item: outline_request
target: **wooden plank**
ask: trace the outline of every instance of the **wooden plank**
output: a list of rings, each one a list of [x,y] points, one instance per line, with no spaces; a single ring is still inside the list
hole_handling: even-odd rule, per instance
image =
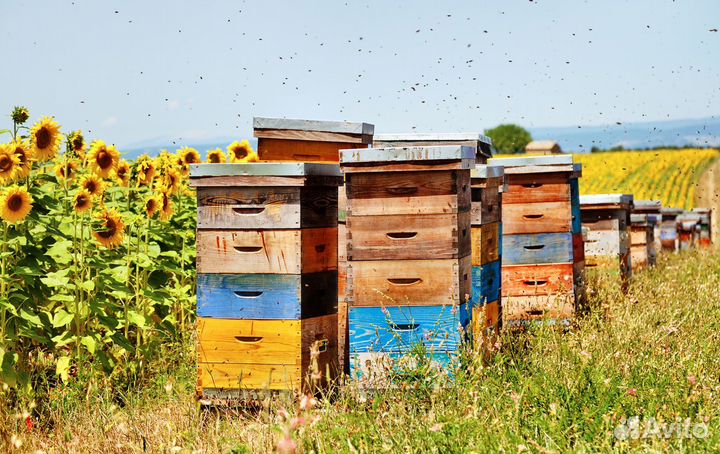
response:
[[[471,228],[472,236],[472,262],[473,266],[478,266],[497,261],[500,259],[502,245],[501,238],[501,224],[498,222],[487,224],[477,227]]]
[[[373,139],[373,147],[377,148],[394,147],[411,147],[441,145],[449,145],[472,146],[476,151],[476,158],[478,162],[484,162],[492,156],[492,142],[490,138],[478,133],[409,133],[407,134],[385,134],[375,135]]]
[[[625,223],[621,219],[613,218],[608,219],[603,217],[594,217],[583,221],[582,225],[592,231],[617,231],[622,230],[626,228]]]
[[[339,166],[334,164],[326,164],[295,162],[281,163],[256,162],[252,163],[229,163],[213,164],[209,163],[195,164],[190,164],[190,178],[225,176],[227,177],[236,176],[288,177],[324,176],[329,177],[342,177]],[[300,184],[297,185],[302,185],[303,180],[299,179]]]
[[[366,123],[341,121],[325,121],[298,119],[255,117],[253,119],[253,129],[297,130],[304,131],[309,131],[330,132],[361,135],[374,135],[374,125]]]
[[[581,208],[579,200],[580,195],[578,178],[571,178],[570,183],[571,204],[572,224],[572,234],[582,234],[582,217]]]
[[[530,203],[522,204],[508,204],[503,197],[502,217],[503,223],[503,231],[504,235],[547,233],[572,232],[572,217],[570,201],[560,202]]]
[[[464,159],[463,160],[429,161],[419,161],[392,163],[377,165],[376,163],[347,165],[341,166],[342,171],[346,174],[359,173],[376,173],[399,172],[443,171],[444,170],[465,170],[469,171],[473,168],[474,160]]]
[[[243,363],[266,364],[281,364],[301,366],[301,320],[246,320],[212,319],[200,317],[198,321],[199,355],[199,361],[205,363]]]
[[[481,336],[487,336],[487,328],[498,328],[500,321],[501,310],[499,301],[493,301],[481,306],[473,306],[472,313],[473,336],[476,340]]]
[[[471,295],[471,261],[469,256],[462,259],[362,261],[348,262],[348,294],[350,306],[412,305],[416,306],[441,304],[450,305],[459,305],[465,303],[465,295]]]
[[[329,142],[351,144],[363,144],[368,145],[373,143],[373,135],[362,135],[332,132],[311,131],[289,130],[263,129],[255,129],[253,134],[255,138],[268,139],[293,140],[304,141]]]
[[[647,245],[632,245],[631,248],[631,262],[633,270],[640,270],[648,267],[649,262],[649,258]]]
[[[350,360],[350,375],[361,388],[373,390],[392,388],[402,385],[408,381],[402,377],[406,374],[412,375],[408,379],[415,378],[414,370],[418,370],[418,360],[416,356],[407,354],[403,352],[396,353],[382,352],[358,352],[353,354]],[[428,362],[429,366],[442,370],[449,371],[457,361],[460,355],[458,351],[441,351],[427,354],[423,360]]]
[[[501,261],[496,261],[479,266],[473,266],[472,271],[472,286],[473,290],[471,300],[473,306],[483,305],[488,302],[495,301],[500,299],[500,292],[502,279],[501,274]]]
[[[202,317],[234,319],[299,319],[335,313],[337,306],[337,272],[322,272],[301,275],[263,274],[199,274],[197,287],[198,315]]]
[[[546,166],[569,165],[573,165],[573,156],[570,154],[561,154],[557,155],[531,156],[494,158],[489,161],[489,165],[494,166],[502,166],[506,168],[513,167],[538,166]]]
[[[508,266],[503,268],[502,279],[502,292],[503,296],[522,296],[541,295],[564,294],[573,290],[573,264],[549,264],[545,265],[532,265]]]
[[[585,256],[613,256],[627,252],[629,249],[629,239],[627,231],[593,230],[589,230],[585,242]]]
[[[337,270],[337,257],[338,233],[336,228],[277,230],[197,230],[197,268],[199,273],[298,274]]]
[[[348,216],[347,227],[349,231],[348,258],[352,260],[400,260],[457,258],[467,256],[470,252],[470,212],[455,214],[428,214],[372,216]]]
[[[545,318],[552,319],[572,319],[575,315],[575,305],[573,293],[559,295],[517,296],[503,297],[502,304],[502,317],[503,323],[515,321],[540,320]]]
[[[471,197],[472,201],[471,208],[471,225],[477,226],[501,221],[502,196],[497,188],[491,187],[482,189],[474,188],[471,189]]]
[[[258,139],[258,158],[264,161],[292,161],[307,162],[330,163],[339,163],[340,156],[339,150],[348,148],[367,149],[367,145],[359,143],[355,144],[343,142],[292,140],[265,138]]]
[[[337,223],[337,189],[333,187],[281,188],[231,188],[198,188],[198,229],[253,229],[268,228],[281,229],[286,228],[335,227]]]
[[[349,337],[348,310],[348,306],[347,302],[343,300],[338,302],[338,360],[339,370],[346,374],[349,373],[350,356],[350,352],[348,343]]]
[[[607,207],[613,207],[617,209],[627,208],[633,205],[633,194],[594,194],[592,195],[584,195],[580,197],[580,202],[583,209],[592,207],[593,206],[600,206],[604,209]]]
[[[340,151],[340,162],[343,167],[358,164],[373,164],[382,166],[387,163],[398,163],[420,161],[426,164],[430,164],[434,161],[457,161],[468,160],[471,169],[475,166],[475,158],[476,150],[471,147],[450,145],[449,146],[400,147],[380,148],[370,148],[366,150],[346,149]]]
[[[647,245],[649,237],[650,237],[651,227],[644,225],[639,226],[637,225],[632,225],[630,228],[630,242],[631,246],[636,245]]]
[[[323,186],[341,186],[343,182],[343,177],[311,176],[302,177],[254,176],[210,176],[193,178],[189,179],[189,186],[193,188],[212,187],[274,187]]]
[[[471,203],[471,192],[469,182],[469,171],[425,171],[398,173],[391,172],[373,174],[361,173],[347,175],[346,189],[348,214],[359,216],[375,215],[430,214],[455,213],[469,211]]]
[[[537,203],[542,202],[570,202],[570,186],[568,183],[568,178],[552,174],[538,174],[527,176],[523,175],[522,178],[510,178],[508,186],[508,191],[503,194],[503,202],[507,204]]]
[[[502,249],[503,251],[502,258],[503,266],[510,265],[538,264],[547,263],[572,263],[573,259],[572,242],[572,235],[569,233],[536,234],[522,235],[507,235],[503,233],[502,239],[503,243]]]
[[[223,363],[199,363],[199,386],[203,389],[257,389],[280,390],[300,390],[302,385],[301,366],[287,365],[245,364]]]
[[[320,374],[319,380],[318,385],[325,386],[337,376],[338,368],[338,314],[330,314],[325,316],[315,317],[302,320],[302,368],[305,380],[312,379],[309,375],[314,371]]]
[[[582,234],[573,234],[573,262],[577,263],[578,262],[583,262],[585,258],[585,252],[584,239]]]
[[[573,176],[579,176],[578,168],[579,164],[573,165],[540,165],[532,166],[510,167],[505,167],[504,171],[506,175],[510,176],[517,175],[539,174],[552,173],[565,173],[568,177]]]
[[[453,351],[457,349],[461,341],[461,334],[458,328],[461,324],[459,316],[452,306],[430,305],[430,306],[374,307],[349,307],[349,346],[351,356],[358,352],[409,352],[414,346],[423,345],[431,351]]]

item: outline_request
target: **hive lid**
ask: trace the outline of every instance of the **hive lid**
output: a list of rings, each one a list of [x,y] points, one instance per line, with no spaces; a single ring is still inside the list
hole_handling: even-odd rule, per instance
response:
[[[631,223],[639,225],[646,224],[650,221],[647,214],[631,214]]]
[[[471,178],[478,179],[500,178],[504,176],[504,168],[502,167],[483,165],[476,165],[471,171]]]
[[[633,204],[633,194],[596,194],[594,195],[586,195],[580,196],[580,202],[581,206],[588,206],[588,207],[596,205],[610,206],[614,205],[621,206],[628,206]]]
[[[657,212],[659,213],[662,208],[662,202],[658,200],[634,200],[634,211],[639,212]]]
[[[683,213],[684,212],[682,209],[666,207],[662,207],[664,208],[661,208],[661,214],[664,216],[677,216]]]
[[[692,212],[704,214],[708,215],[710,214],[712,210],[709,208],[703,207],[693,208]]]
[[[374,133],[374,125],[366,123],[361,123],[341,121],[326,121],[295,119],[276,118],[253,117],[253,129],[289,130],[309,131],[346,134],[371,135]]]
[[[692,222],[699,223],[701,220],[701,216],[699,213],[689,212],[683,212],[683,213],[677,216],[676,220],[679,222]]]
[[[467,169],[474,167],[474,163],[476,150],[469,146],[465,146],[450,145],[448,146],[432,146],[398,147],[356,149],[346,149],[340,150],[340,161],[342,165],[364,164],[375,163],[385,163],[392,162],[394,163],[416,161],[452,161],[471,160],[474,162],[468,164]]]
[[[339,165],[335,164],[290,162],[286,163],[266,162],[258,162],[254,163],[201,164],[192,164],[190,167],[190,178],[232,176],[263,176],[286,177],[321,176],[338,177],[342,176]]]
[[[469,145],[474,146],[479,154],[486,158],[492,157],[493,151],[492,140],[488,137],[480,133],[474,132],[461,132],[457,133],[407,133],[379,134],[374,136],[374,143],[376,147],[403,146],[456,145]]]
[[[526,166],[540,166],[573,165],[573,157],[570,153],[566,155],[554,155],[532,156],[512,157],[492,158],[488,164],[492,166],[517,167]]]

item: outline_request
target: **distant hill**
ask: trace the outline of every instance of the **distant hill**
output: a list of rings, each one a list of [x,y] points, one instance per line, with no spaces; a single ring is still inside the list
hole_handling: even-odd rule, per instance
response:
[[[593,146],[603,149],[621,146],[627,149],[651,148],[664,146],[679,147],[689,146],[696,147],[720,147],[720,117],[710,117],[702,119],[677,120],[637,123],[627,123],[598,126],[571,126],[565,127],[529,128],[535,140],[553,140],[558,141],[564,151],[589,152]],[[145,153],[156,156],[162,148],[172,151],[185,146],[196,148],[204,155],[206,150],[217,148],[225,149],[232,141],[248,138],[255,148],[258,141],[252,137],[252,131],[247,131],[246,137],[222,137],[207,139],[200,141],[184,141],[161,137],[123,146],[121,149],[129,160]],[[382,132],[380,124],[377,132]]]
[[[720,147],[720,117],[708,117],[708,118],[688,120],[672,120],[655,122],[633,123],[627,123],[599,126],[536,128],[529,128],[534,139],[539,140],[548,139],[557,141],[564,151],[589,152],[593,146],[603,149],[607,149],[619,146],[629,149],[651,148],[667,146],[674,147]]]

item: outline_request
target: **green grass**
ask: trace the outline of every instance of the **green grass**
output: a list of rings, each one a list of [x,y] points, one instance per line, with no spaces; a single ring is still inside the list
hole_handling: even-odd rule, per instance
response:
[[[649,451],[716,452],[720,447],[720,334],[720,256],[697,250],[688,254],[661,256],[658,268],[637,273],[627,296],[620,293],[615,282],[605,276],[595,276],[589,285],[592,312],[566,333],[544,328],[522,335],[503,335],[501,351],[488,363],[471,362],[450,388],[430,382],[369,396],[352,385],[339,388],[332,398],[321,399],[315,409],[304,413],[306,424],[291,433],[299,452],[597,452],[645,452]],[[12,404],[8,398],[0,411],[0,451],[14,451],[10,441],[13,435],[24,444],[15,451],[80,452],[272,452],[288,426],[280,415],[282,408],[295,415],[298,405],[286,398],[265,401],[263,407],[250,413],[239,410],[201,411],[194,400],[194,339],[167,352],[162,362],[150,364],[144,380],[124,391],[95,382],[67,386],[67,393],[39,391],[44,397],[32,411],[35,427],[31,430],[14,414],[29,410],[28,402]],[[617,441],[613,430],[627,417],[635,416],[672,422],[681,417],[708,424],[708,436],[700,439],[654,438]]]

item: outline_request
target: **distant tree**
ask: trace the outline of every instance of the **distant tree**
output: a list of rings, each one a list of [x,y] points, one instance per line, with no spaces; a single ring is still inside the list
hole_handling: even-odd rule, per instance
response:
[[[591,153],[595,153],[603,151],[598,147],[596,146],[592,146],[591,149]]]
[[[502,124],[494,128],[486,130],[484,134],[492,139],[494,147],[501,153],[523,153],[526,145],[532,141],[532,136],[527,130],[520,126],[513,124]]]

